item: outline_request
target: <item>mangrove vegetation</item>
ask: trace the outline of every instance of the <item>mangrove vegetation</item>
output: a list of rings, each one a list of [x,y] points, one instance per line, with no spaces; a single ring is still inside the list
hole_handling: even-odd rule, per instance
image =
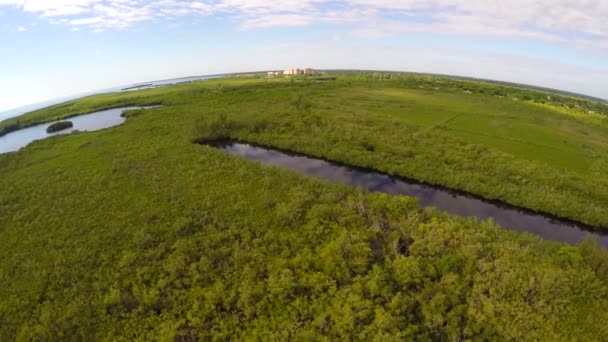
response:
[[[73,123],[70,121],[59,121],[48,126],[46,130],[47,133],[52,133],[64,130],[73,127]]]
[[[608,254],[591,239],[575,246],[542,240],[537,236],[504,230],[493,222],[452,216],[432,208],[422,208],[410,197],[374,193],[299,175],[286,169],[263,165],[195,142],[229,138],[289,150],[441,185],[608,229],[608,124],[606,105],[589,99],[493,83],[417,75],[377,73],[326,74],[327,79],[242,77],[207,80],[154,89],[93,96],[40,110],[0,123],[1,132],[110,108],[163,104],[128,116],[124,124],[100,131],[60,135],[32,143],[18,152],[0,154],[0,340],[7,340],[178,340],[366,340],[383,341],[418,340],[603,340],[608,334]]]

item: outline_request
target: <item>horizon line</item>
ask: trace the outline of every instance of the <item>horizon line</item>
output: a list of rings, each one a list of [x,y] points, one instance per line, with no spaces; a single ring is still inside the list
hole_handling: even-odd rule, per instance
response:
[[[119,85],[106,88],[82,92],[36,102],[21,106],[11,108],[0,112],[0,118],[3,114],[40,105],[43,107],[37,108],[1,119],[0,122],[23,115],[58,104],[91,96],[107,93],[121,92],[129,87],[151,83],[183,79],[192,78],[198,78],[216,76],[235,76],[243,74],[260,74],[272,71],[287,69],[278,68],[265,70],[218,73],[210,74],[184,76],[172,78],[168,78],[138,82],[125,85]],[[427,72],[406,71],[396,70],[366,69],[314,69],[319,71],[342,72],[375,72],[394,73],[451,78],[480,81],[490,83],[496,83],[509,86],[522,87],[580,97],[600,102],[605,104],[608,103],[608,98],[604,98],[597,96],[566,90],[539,85],[494,79],[460,75],[456,74],[446,74]]]

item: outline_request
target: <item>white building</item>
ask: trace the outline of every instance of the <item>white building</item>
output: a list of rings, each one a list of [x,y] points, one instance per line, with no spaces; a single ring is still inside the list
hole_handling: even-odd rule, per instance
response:
[[[291,68],[286,70],[282,73],[285,75],[299,75],[303,73],[303,71],[301,69],[297,68]]]
[[[300,69],[298,68],[291,68],[286,70],[282,73],[285,75],[312,75],[316,74],[316,70],[311,68]]]

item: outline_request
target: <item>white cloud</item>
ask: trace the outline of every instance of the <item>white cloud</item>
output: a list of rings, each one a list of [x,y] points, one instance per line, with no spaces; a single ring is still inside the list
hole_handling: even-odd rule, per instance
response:
[[[19,26],[17,30],[19,32],[23,32],[27,31],[27,28],[23,26]]]
[[[374,35],[393,35],[413,31],[435,32],[468,35],[503,36],[573,42],[580,45],[608,48],[608,1],[604,0],[512,0],[508,1],[468,0],[286,0],[279,1],[261,0],[0,0],[0,6],[14,6],[26,12],[35,13],[54,22],[98,30],[125,29],[142,22],[159,18],[172,18],[190,15],[205,16],[215,14],[226,15],[233,18],[243,29],[312,25],[318,23],[355,23],[359,34]]]
[[[284,27],[293,26],[306,26],[312,23],[314,19],[309,16],[300,14],[272,14],[268,15],[265,15],[249,19],[241,26],[244,28],[259,28],[280,26]]]

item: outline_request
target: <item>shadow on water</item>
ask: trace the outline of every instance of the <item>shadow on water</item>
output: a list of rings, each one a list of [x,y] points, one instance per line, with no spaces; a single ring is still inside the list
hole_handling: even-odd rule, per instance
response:
[[[430,185],[399,177],[395,177],[375,171],[346,165],[264,146],[225,140],[223,141],[205,142],[201,144],[220,149],[231,154],[243,157],[266,164],[285,167],[304,175],[316,177],[343,184],[363,187],[373,192],[382,192],[394,195],[407,195],[417,198],[421,206],[431,206],[443,211],[466,217],[476,217],[482,220],[492,218],[500,226],[520,232],[526,232],[535,234],[545,239],[575,244],[581,242],[588,236],[596,238],[602,247],[608,248],[608,233],[604,233],[593,227],[572,221],[515,207],[496,201],[485,200],[473,195],[436,186]]]

